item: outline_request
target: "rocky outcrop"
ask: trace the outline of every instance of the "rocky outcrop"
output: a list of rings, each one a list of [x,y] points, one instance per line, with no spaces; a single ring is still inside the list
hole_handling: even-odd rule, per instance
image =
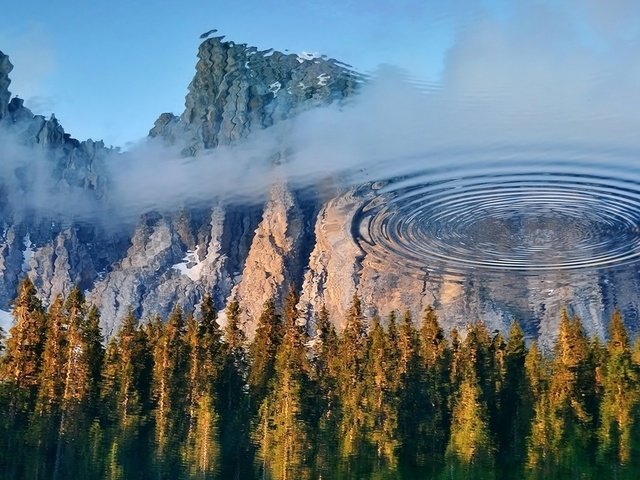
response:
[[[106,268],[118,257],[124,233],[106,232],[95,219],[96,206],[105,194],[107,184],[104,172],[105,160],[115,151],[105,148],[103,143],[90,140],[80,142],[67,134],[53,114],[49,119],[32,113],[18,97],[10,99],[8,73],[13,69],[7,57],[0,52],[0,141],[5,149],[0,189],[0,224],[4,225],[0,239],[0,304],[6,309],[15,294],[17,282],[25,275],[31,276],[47,304],[58,294],[67,292],[74,284],[86,289],[93,287],[97,272]],[[64,212],[72,203],[76,214],[75,218],[65,217]]]
[[[360,77],[335,60],[306,55],[285,54],[272,51],[260,51],[253,47],[223,40],[223,36],[206,39],[200,46],[195,76],[189,87],[185,103],[185,110],[180,117],[167,113],[161,115],[150,132],[151,137],[161,137],[173,143],[177,138],[186,143],[186,154],[193,154],[203,149],[229,144],[247,136],[250,132],[269,127],[281,120],[290,118],[305,109],[343,99],[353,93],[360,82]]]
[[[233,294],[243,305],[248,327],[248,334],[252,336],[255,325],[251,320],[259,316],[266,301],[271,298],[279,299],[284,296],[289,285],[297,285],[297,274],[302,271],[304,259],[301,255],[305,233],[304,215],[291,192],[283,185],[275,185],[271,191],[271,197],[265,207],[262,219],[255,232],[242,272],[242,277]]]
[[[91,140],[80,142],[67,134],[54,116],[47,119],[28,110],[19,98],[10,99],[8,75],[12,67],[6,56],[0,52],[0,132],[27,155],[19,165],[1,170],[0,199],[0,310],[7,310],[20,277],[30,276],[46,303],[78,284],[100,308],[108,336],[131,307],[139,316],[166,315],[177,302],[186,310],[195,309],[205,293],[212,294],[217,308],[223,309],[229,298],[238,298],[243,306],[247,332],[251,335],[265,300],[274,296],[279,301],[291,283],[301,290],[300,315],[310,323],[323,305],[340,328],[355,293],[361,298],[368,316],[407,309],[418,319],[427,304],[434,304],[446,328],[460,327],[482,318],[491,330],[506,330],[514,317],[523,320],[528,337],[540,336],[543,346],[550,346],[556,332],[558,307],[565,304],[582,317],[589,332],[602,334],[612,305],[623,306],[629,323],[637,325],[639,276],[625,272],[606,277],[579,279],[551,289],[545,279],[471,276],[463,281],[457,278],[432,279],[405,273],[401,267],[367,255],[354,230],[359,211],[375,192],[366,185],[345,190],[333,185],[330,195],[296,190],[282,181],[275,184],[264,204],[228,204],[221,200],[173,212],[149,212],[137,221],[110,226],[91,216],[103,210],[109,195],[108,163],[118,152]],[[266,129],[311,107],[344,101],[357,90],[362,79],[337,61],[307,54],[289,55],[255,48],[213,37],[201,43],[195,74],[181,115],[161,114],[148,135],[156,141],[176,147],[187,157],[208,149],[236,143],[256,131]],[[29,203],[33,185],[31,172],[44,169],[48,188],[65,194],[55,196],[74,203],[74,216],[65,215],[65,204],[52,202]],[[286,168],[287,152],[264,151],[264,165]],[[578,297],[586,301],[570,303]]]
[[[8,56],[0,51],[0,120],[8,115],[8,106],[11,95],[8,89],[11,82],[8,74],[13,70],[13,66],[9,60]]]

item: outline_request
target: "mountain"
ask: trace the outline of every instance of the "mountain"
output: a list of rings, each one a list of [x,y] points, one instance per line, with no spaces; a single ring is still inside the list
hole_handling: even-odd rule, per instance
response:
[[[522,320],[529,337],[541,336],[542,344],[550,345],[556,331],[559,305],[567,304],[582,317],[589,331],[602,334],[614,305],[622,306],[630,324],[637,325],[639,276],[606,278],[586,276],[573,284],[549,289],[540,278],[504,276],[483,277],[480,273],[462,282],[458,279],[433,280],[405,273],[401,266],[387,264],[366,254],[353,227],[361,208],[375,193],[370,185],[349,186],[329,177],[315,187],[300,188],[275,180],[264,202],[227,202],[222,198],[210,202],[148,211],[132,221],[114,225],[84,216],[66,217],[67,201],[83,205],[86,211],[100,210],[111,194],[110,167],[121,153],[97,141],[78,141],[66,133],[56,119],[35,115],[9,93],[11,65],[7,56],[0,52],[0,127],[2,148],[19,160],[0,174],[0,309],[8,310],[20,278],[29,275],[46,303],[78,284],[101,310],[106,333],[110,334],[130,306],[141,316],[166,315],[176,302],[188,310],[197,306],[205,292],[210,292],[220,310],[232,296],[239,299],[245,310],[247,332],[251,334],[264,302],[274,296],[280,300],[291,283],[301,290],[300,309],[308,320],[324,303],[335,323],[341,325],[354,294],[361,296],[367,315],[409,309],[417,319],[428,304],[434,304],[448,329],[482,318],[490,329],[506,330],[513,317]],[[149,134],[149,141],[167,148],[178,148],[184,159],[238,143],[254,132],[269,129],[310,109],[331,104],[346,104],[356,95],[366,79],[338,61],[314,55],[264,51],[215,36],[201,42],[196,69],[180,117],[167,112],[159,116]],[[286,168],[287,151],[274,150],[255,161]]]

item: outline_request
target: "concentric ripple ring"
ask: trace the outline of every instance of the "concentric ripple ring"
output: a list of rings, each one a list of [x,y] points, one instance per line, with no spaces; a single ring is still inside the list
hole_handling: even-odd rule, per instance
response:
[[[534,275],[547,271],[597,269],[618,267],[640,261],[640,174],[637,170],[637,161],[574,159],[558,163],[548,158],[542,162],[525,159],[483,163],[481,168],[470,162],[463,162],[451,168],[440,166],[395,178],[386,182],[354,219],[357,241],[367,253],[380,261],[393,262],[413,271],[463,275],[473,272],[517,272]]]

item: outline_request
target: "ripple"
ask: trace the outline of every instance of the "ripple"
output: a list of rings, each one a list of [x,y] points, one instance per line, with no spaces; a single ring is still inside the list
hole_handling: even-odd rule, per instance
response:
[[[356,239],[364,250],[377,261],[401,265],[409,271],[431,274],[467,275],[472,272],[516,272],[538,276],[542,272],[613,268],[634,264],[640,260],[640,175],[637,158],[627,153],[559,151],[530,152],[526,150],[448,155],[431,154],[408,164],[430,167],[417,169],[405,168],[404,175],[376,184],[377,194],[366,203],[353,221]]]

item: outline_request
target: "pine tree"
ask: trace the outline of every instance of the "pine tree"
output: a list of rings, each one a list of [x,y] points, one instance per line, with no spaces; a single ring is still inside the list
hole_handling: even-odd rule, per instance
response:
[[[338,362],[336,375],[337,397],[339,404],[339,413],[337,429],[337,434],[340,444],[340,453],[347,462],[347,468],[350,468],[348,460],[352,459],[358,454],[364,440],[364,434],[363,430],[365,421],[364,415],[365,389],[364,379],[366,358],[367,336],[366,323],[362,310],[360,299],[355,294],[347,315],[345,327],[339,338],[337,357]]]
[[[415,326],[410,312],[406,310],[398,330],[399,361],[398,366],[398,419],[399,437],[401,441],[400,459],[412,466],[424,463],[422,456],[425,452],[423,430],[427,419],[426,415],[425,400],[423,396],[425,389],[423,364],[420,355],[420,343],[419,334]]]
[[[86,324],[86,306],[84,296],[80,289],[76,287],[71,292],[64,305],[67,327],[67,351],[63,368],[64,380],[63,403],[65,409],[74,408],[82,402],[89,391],[91,381],[89,367],[87,360],[88,347],[85,336]]]
[[[432,306],[428,306],[423,316],[419,334],[420,344],[420,355],[423,377],[421,398],[419,412],[419,428],[416,449],[418,464],[429,463],[434,470],[443,457],[447,439],[449,435],[450,418],[449,401],[453,384],[458,383],[459,373],[458,360],[454,365],[451,359],[459,359],[458,355],[453,353],[460,349],[456,329],[451,332],[453,352],[448,347],[444,332],[440,326],[436,313]]]
[[[556,475],[578,475],[586,470],[593,456],[592,448],[593,416],[590,406],[594,404],[595,386],[595,376],[588,342],[579,318],[575,317],[570,319],[566,311],[562,311],[559,332],[554,351],[554,359],[547,393],[537,400],[530,441],[528,465],[532,468]]]
[[[463,380],[458,392],[452,413],[451,434],[447,447],[446,454],[447,461],[446,474],[454,478],[491,478],[494,473],[494,461],[493,457],[494,449],[489,428],[489,420],[486,406],[481,399],[482,393],[474,373],[470,371]]]
[[[91,309],[88,316],[84,296],[79,287],[74,287],[64,303],[64,311],[66,330],[66,340],[64,360],[62,367],[63,383],[57,443],[53,477],[74,475],[74,471],[89,457],[89,436],[96,411],[96,402],[103,354],[102,339],[99,323],[99,314],[97,309]]]
[[[223,355],[222,332],[216,320],[217,316],[211,296],[206,295],[201,305],[201,317],[198,322],[192,315],[186,324],[186,336],[189,353],[189,426],[184,451],[184,458],[191,467],[190,472],[192,477],[205,477],[209,474],[215,474],[219,466],[220,445],[218,431],[219,417],[215,403],[218,383],[224,360]]]
[[[68,329],[67,320],[64,311],[64,298],[59,294],[49,308],[46,317],[46,337],[42,362],[42,368],[36,410],[40,413],[52,413],[59,406],[62,399],[64,388],[64,376],[60,375],[66,363],[66,356],[68,352],[67,341],[67,333]]]
[[[130,308],[115,336],[110,341],[107,348],[102,376],[101,393],[101,400],[107,409],[107,414],[123,429],[131,426],[137,428],[141,420],[149,392],[149,382],[148,377],[150,366],[150,354],[146,336],[138,325],[138,320]]]
[[[181,307],[177,304],[171,313],[165,326],[160,328],[158,337],[155,343],[153,351],[153,371],[152,392],[155,403],[155,412],[156,458],[162,474],[176,474],[174,469],[179,465],[176,457],[178,452],[177,446],[183,439],[187,428],[188,418],[185,414],[188,404],[186,400],[187,360],[187,351],[185,339],[185,323]]]
[[[496,429],[500,454],[500,462],[508,471],[513,471],[524,463],[524,458],[526,454],[526,438],[533,413],[533,406],[528,386],[525,366],[527,353],[523,332],[518,322],[514,321],[511,324],[508,339],[504,349],[504,382],[500,392],[500,411]]]
[[[218,389],[218,400],[220,415],[220,433],[222,452],[221,478],[253,478],[252,462],[247,460],[252,457],[249,427],[250,417],[249,399],[244,385],[248,370],[248,361],[245,347],[246,339],[241,322],[241,309],[237,299],[232,299],[227,305],[225,313],[226,323],[224,328],[223,363]]]
[[[10,416],[18,412],[28,412],[33,408],[38,388],[39,375],[41,370],[45,339],[45,313],[41,303],[37,297],[35,287],[29,279],[25,278],[18,287],[18,291],[13,310],[14,324],[10,330],[10,335],[7,344],[2,371],[2,376],[7,383],[10,399]]]
[[[264,305],[262,313],[258,320],[255,337],[249,348],[249,355],[250,363],[248,381],[249,386],[254,408],[257,408],[269,392],[270,388],[270,384],[274,376],[275,370],[275,363],[277,351],[282,339],[282,321],[281,316],[277,313],[274,299],[269,299]]]
[[[557,447],[555,443],[558,437],[557,422],[554,422],[550,411],[548,391],[549,378],[547,362],[538,348],[537,343],[533,342],[525,358],[525,365],[527,389],[531,396],[531,403],[533,407],[534,416],[531,423],[529,436],[527,438],[527,467],[535,479],[539,473],[542,478],[548,478],[553,472],[553,461]]]
[[[602,381],[604,390],[602,402],[600,408],[600,426],[598,431],[600,455],[611,465],[617,461],[621,464],[626,464],[630,461],[631,453],[631,434],[634,427],[634,412],[639,400],[638,384],[638,376],[632,364],[631,352],[628,335],[619,311],[615,311],[612,317],[609,328],[609,337]]]
[[[369,335],[368,348],[368,355],[365,376],[366,394],[365,413],[366,417],[365,430],[368,441],[371,445],[382,469],[388,468],[394,470],[397,466],[397,458],[400,445],[400,439],[398,423],[401,368],[400,364],[401,356],[395,312],[392,312],[388,319],[388,329],[386,333],[377,316],[373,318]]]
[[[311,380],[309,375],[311,370],[306,353],[306,330],[304,326],[297,323],[298,314],[297,310],[298,296],[292,287],[285,301],[284,312],[284,335],[278,349],[275,362],[273,384],[260,406],[253,436],[258,444],[258,457],[263,473],[273,478],[285,479],[299,479],[310,478],[312,453],[311,410],[311,399],[307,396],[310,389]]]
[[[83,328],[84,344],[84,360],[88,367],[87,389],[86,400],[88,410],[92,416],[97,414],[97,405],[99,396],[102,370],[105,352],[103,344],[104,340],[100,325],[100,312],[96,306],[92,305],[89,309]]]
[[[338,344],[338,336],[334,326],[330,319],[328,311],[324,304],[314,318],[315,334],[312,340],[313,379],[317,388],[314,402],[317,407],[318,425],[318,432],[316,438],[316,448],[315,471],[324,478],[330,478],[336,475],[335,469],[337,461],[335,456],[338,449],[337,429],[338,413],[337,373],[339,369]]]

